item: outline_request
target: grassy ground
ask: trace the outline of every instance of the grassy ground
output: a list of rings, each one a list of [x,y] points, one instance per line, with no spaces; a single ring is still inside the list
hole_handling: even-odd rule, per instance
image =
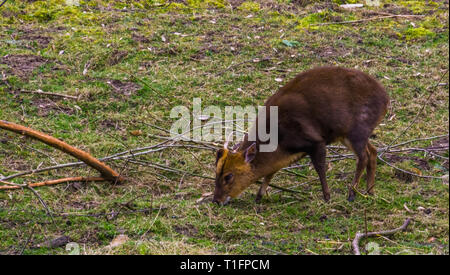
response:
[[[65,1],[9,1],[0,10],[0,119],[15,122],[48,133],[98,157],[160,142],[155,136],[168,135],[159,128],[169,129],[174,120],[169,117],[171,108],[177,105],[191,106],[193,97],[202,98],[202,105],[260,105],[285,82],[306,69],[322,65],[336,65],[361,69],[376,77],[385,85],[392,100],[389,112],[374,134],[373,142],[378,148],[390,144],[409,124],[426,101],[429,87],[448,82],[448,75],[441,79],[448,66],[448,1],[383,1],[381,6],[350,10],[339,9],[340,1],[266,1],[252,2],[216,0],[156,1],[80,1],[80,6],[66,5]],[[107,183],[65,184],[36,189],[53,214],[51,219],[36,196],[28,190],[0,191],[0,254],[67,254],[65,246],[51,247],[46,242],[62,235],[79,244],[81,254],[352,254],[350,242],[357,231],[383,230],[400,226],[408,216],[414,219],[408,230],[387,238],[381,237],[363,241],[362,248],[370,241],[377,244],[382,254],[449,254],[449,180],[410,177],[380,162],[377,171],[376,196],[372,198],[359,197],[352,203],[346,201],[346,185],[351,181],[355,166],[353,158],[330,163],[328,175],[332,198],[330,203],[323,202],[315,171],[309,167],[294,170],[299,176],[284,172],[276,175],[272,183],[300,191],[297,195],[271,189],[260,205],[254,202],[256,185],[226,207],[196,202],[203,194],[213,191],[213,180],[153,168],[122,161],[110,161],[110,165],[125,175],[130,181],[119,186]],[[0,175],[6,176],[20,171],[69,162],[73,159],[38,142],[0,130]],[[448,84],[439,85],[417,121],[397,142],[448,134]],[[181,147],[143,156],[138,158],[208,177],[214,177],[214,151]],[[444,159],[418,151],[385,155],[391,163],[415,173],[437,176],[448,175],[448,151],[443,152]],[[96,175],[96,171],[83,167],[49,171],[14,179],[15,183],[33,182],[73,175]],[[316,25],[323,23],[382,17],[384,13],[416,16],[393,17],[350,24]],[[424,148],[448,143],[448,138],[416,141],[406,146]],[[26,93],[39,90],[80,97],[76,99]],[[115,248],[106,246],[121,233],[129,237],[125,243]],[[308,164],[310,159],[304,159],[299,164]]]

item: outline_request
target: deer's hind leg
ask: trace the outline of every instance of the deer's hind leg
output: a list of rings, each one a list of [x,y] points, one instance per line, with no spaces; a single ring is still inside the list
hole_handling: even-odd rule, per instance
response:
[[[374,193],[375,179],[375,173],[377,162],[377,151],[375,147],[369,142],[368,141],[366,149],[368,154],[367,173],[366,177],[367,185],[367,193],[371,195],[375,194]]]
[[[354,201],[356,194],[355,189],[357,189],[364,170],[368,167],[369,157],[368,151],[367,147],[368,141],[367,139],[351,140],[346,138],[341,142],[348,148],[353,151],[357,158],[355,175],[351,184],[348,188],[349,192],[348,193],[348,201]]]
[[[323,198],[327,203],[330,199],[330,194],[326,178],[326,144],[323,142],[318,142],[313,148],[309,154],[314,167],[319,176],[320,181],[322,186]]]

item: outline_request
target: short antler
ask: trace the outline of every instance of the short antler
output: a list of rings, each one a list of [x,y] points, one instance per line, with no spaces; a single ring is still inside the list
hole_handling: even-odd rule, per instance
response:
[[[227,149],[228,151],[228,146],[230,139],[230,138],[233,134],[233,132],[231,132],[226,139],[224,145],[224,149]]]

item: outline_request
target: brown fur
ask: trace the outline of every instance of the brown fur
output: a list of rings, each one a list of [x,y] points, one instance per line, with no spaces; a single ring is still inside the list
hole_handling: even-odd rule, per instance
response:
[[[364,169],[367,169],[367,192],[373,195],[376,164],[376,149],[370,144],[368,140],[374,129],[380,122],[386,113],[389,99],[383,87],[378,81],[364,73],[356,70],[337,67],[320,67],[299,74],[266,101],[265,106],[278,106],[278,146],[276,152],[247,152],[253,143],[246,138],[235,153],[222,148],[222,155],[218,154],[217,161],[223,163],[217,167],[214,201],[223,202],[229,197],[234,197],[238,195],[252,183],[261,178],[266,178],[257,195],[257,200],[261,199],[274,173],[305,155],[309,155],[321,181],[324,199],[328,201],[330,197],[325,175],[326,169],[325,159],[326,153],[326,145],[336,141],[340,141],[356,154],[357,160],[357,167],[354,179],[349,187],[349,200],[353,200],[355,196],[354,190],[358,185]],[[251,161],[246,161],[247,154],[252,157]],[[232,174],[227,181],[223,177]],[[255,148],[261,143],[257,139]],[[267,112],[267,122],[269,119],[269,112]]]

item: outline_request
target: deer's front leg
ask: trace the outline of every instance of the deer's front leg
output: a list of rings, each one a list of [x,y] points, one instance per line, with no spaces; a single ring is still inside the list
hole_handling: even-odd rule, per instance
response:
[[[255,202],[256,201],[258,203],[260,202],[263,195],[266,194],[266,190],[274,174],[274,173],[264,177],[264,180],[256,196]]]

